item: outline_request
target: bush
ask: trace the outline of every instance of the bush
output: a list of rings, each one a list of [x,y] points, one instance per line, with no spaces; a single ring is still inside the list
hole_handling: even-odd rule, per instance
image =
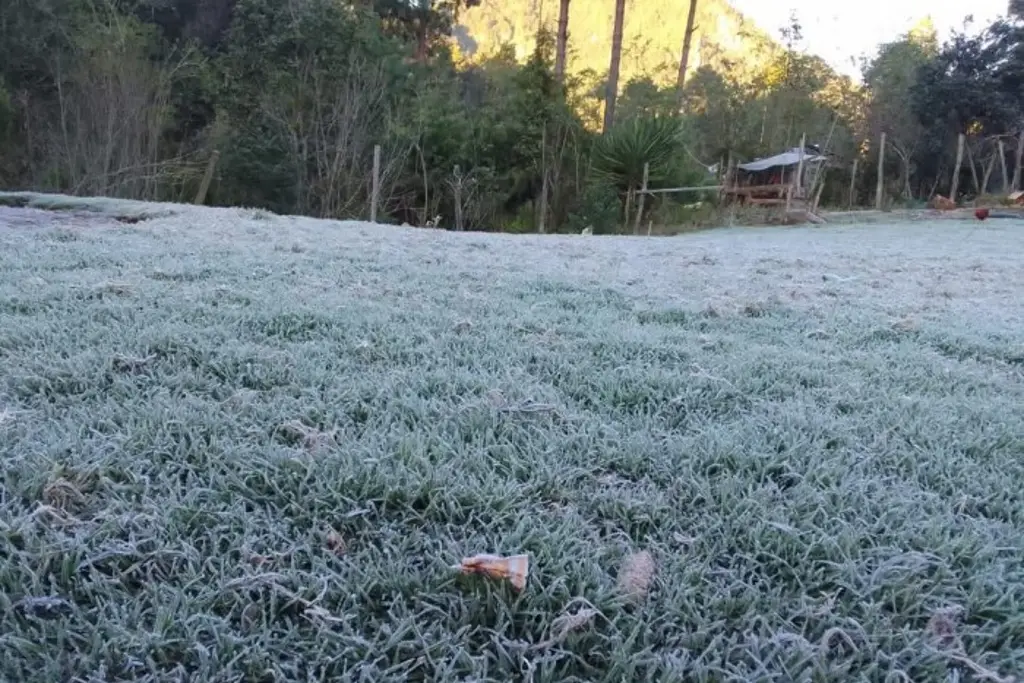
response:
[[[621,228],[622,216],[622,204],[616,187],[611,182],[594,181],[587,184],[578,200],[576,208],[571,212],[565,226],[568,231],[578,233],[590,226],[595,234],[609,234],[619,232]]]

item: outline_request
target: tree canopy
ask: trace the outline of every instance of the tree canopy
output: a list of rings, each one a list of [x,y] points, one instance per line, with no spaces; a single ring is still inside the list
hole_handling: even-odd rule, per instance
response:
[[[713,183],[727,162],[766,156],[796,145],[802,137],[826,147],[833,160],[821,197],[824,204],[847,205],[852,180],[855,202],[873,191],[878,140],[886,133],[885,193],[891,201],[922,202],[949,188],[958,135],[967,136],[963,194],[1000,190],[997,170],[1006,165],[1020,182],[1020,138],[1024,129],[1024,11],[1012,1],[1006,17],[974,33],[957,33],[941,45],[928,21],[881,47],[864,63],[862,84],[835,73],[821,58],[804,53],[798,16],[771,38],[718,1],[699,4],[689,76],[681,93],[676,88],[682,28],[663,19],[645,41],[637,28],[671,10],[655,0],[635,0],[626,8],[622,70],[613,125],[604,137],[600,133],[614,2],[592,16],[573,5],[568,22],[569,65],[563,80],[554,71],[558,2],[549,7],[468,0],[31,0],[10,0],[0,5],[0,181],[3,187],[189,201],[215,149],[221,154],[208,202],[334,217],[368,217],[374,149],[381,147],[380,215],[383,220],[458,229],[531,230],[619,230],[633,223],[627,212],[647,165],[650,188]],[[645,217],[668,225],[692,220],[693,197],[662,195],[644,204]],[[850,178],[855,159],[864,170]]]

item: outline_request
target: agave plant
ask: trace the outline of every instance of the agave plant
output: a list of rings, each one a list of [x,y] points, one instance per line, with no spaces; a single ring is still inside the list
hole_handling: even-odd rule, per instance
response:
[[[646,163],[649,171],[648,184],[652,186],[662,185],[674,177],[681,155],[685,154],[680,120],[669,117],[638,117],[622,122],[596,141],[592,158],[592,171],[599,179],[612,184],[621,191],[635,190],[641,186]]]

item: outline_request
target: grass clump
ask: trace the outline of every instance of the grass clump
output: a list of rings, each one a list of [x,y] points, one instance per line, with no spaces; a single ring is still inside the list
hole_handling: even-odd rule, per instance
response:
[[[0,459],[0,681],[529,680],[533,681],[714,680],[1010,680],[1024,669],[1024,385],[1020,366],[1023,231],[969,224],[726,231],[670,239],[470,236],[202,209],[186,219],[166,215],[130,232],[113,220],[64,243],[33,230],[0,231]],[[481,553],[530,555],[530,577],[522,593],[503,582],[451,571],[459,559]],[[986,266],[961,278],[951,253]]]

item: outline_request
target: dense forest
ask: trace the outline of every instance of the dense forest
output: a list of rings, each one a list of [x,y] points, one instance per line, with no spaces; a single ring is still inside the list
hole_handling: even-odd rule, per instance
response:
[[[651,188],[712,184],[728,159],[747,160],[794,147],[803,135],[832,154],[823,195],[824,205],[866,204],[876,187],[878,140],[887,134],[883,188],[887,205],[916,203],[950,190],[959,134],[967,135],[957,193],[966,197],[1019,186],[1024,124],[1024,22],[1011,5],[1008,19],[960,33],[942,45],[926,21],[864,62],[862,84],[836,74],[820,59],[802,52],[799,17],[772,37],[750,26],[722,0],[678,0],[607,0],[587,2],[519,0],[280,0],[6,0],[0,7],[0,187],[157,200],[191,201],[216,150],[217,164],[206,202],[336,218],[368,218],[375,147],[379,145],[380,219],[392,223],[506,231],[622,231],[640,223],[630,202],[646,165]],[[643,224],[674,225],[710,219],[694,196],[667,193],[644,204]]]

